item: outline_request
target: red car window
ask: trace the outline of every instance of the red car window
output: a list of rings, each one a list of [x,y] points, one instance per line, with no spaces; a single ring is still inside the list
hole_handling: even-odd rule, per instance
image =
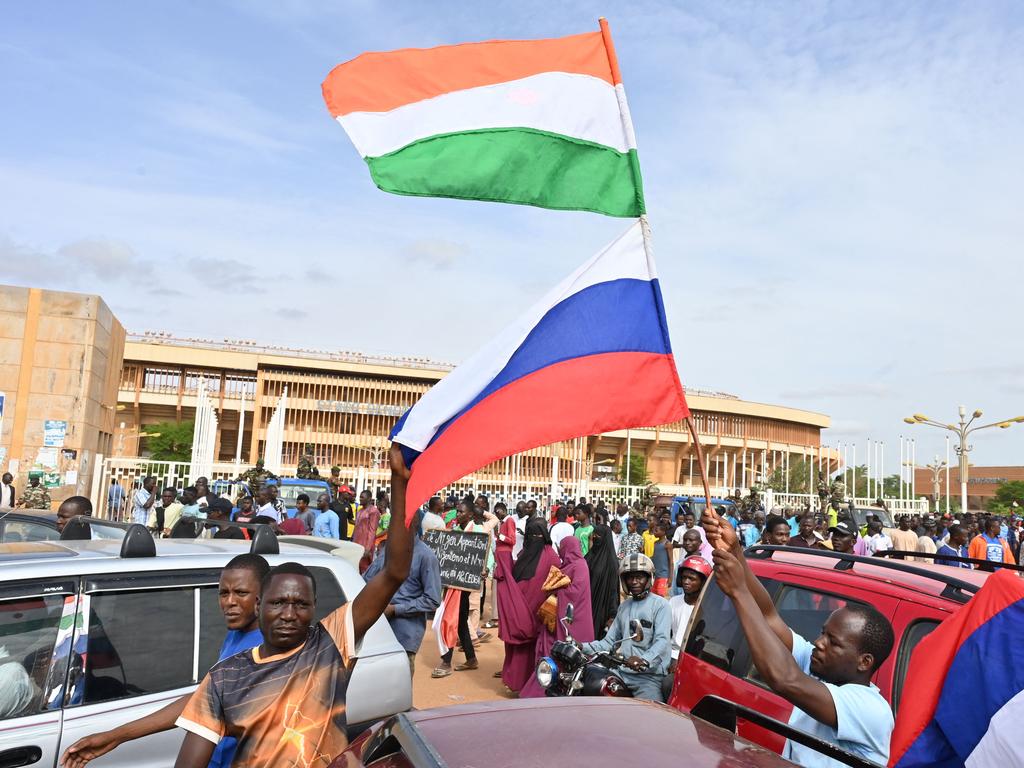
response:
[[[904,679],[906,675],[912,653],[917,644],[934,630],[940,622],[933,620],[919,620],[908,626],[904,633],[899,645],[893,686],[892,705],[894,712],[898,712],[903,686]]]
[[[708,584],[701,598],[697,611],[697,615],[693,618],[685,652],[727,672],[741,676],[748,670],[750,662],[749,649],[733,605],[712,579]],[[778,588],[778,583],[769,579],[760,579],[770,595]]]

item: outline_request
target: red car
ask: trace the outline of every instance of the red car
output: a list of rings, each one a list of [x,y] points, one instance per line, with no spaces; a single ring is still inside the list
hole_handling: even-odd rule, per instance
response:
[[[773,598],[780,617],[795,631],[813,643],[830,613],[849,602],[869,603],[886,616],[893,625],[895,640],[894,650],[872,679],[897,713],[912,650],[946,617],[964,603],[983,585],[987,572],[926,563],[844,555],[827,550],[805,550],[755,545],[746,552],[749,565]],[[794,707],[766,687],[754,667],[735,609],[711,578],[691,619],[669,701],[670,706],[718,722],[714,714],[719,698],[741,705],[785,723]],[[739,716],[736,732],[750,740],[781,753],[785,740],[779,733],[766,730]]]
[[[486,702],[411,712],[394,716],[361,735],[331,764],[330,768],[466,768],[482,766],[521,766],[613,768],[684,765],[690,768],[781,768],[792,763],[721,728],[659,704],[624,698],[569,697]],[[853,760],[853,765],[868,766],[862,761]]]

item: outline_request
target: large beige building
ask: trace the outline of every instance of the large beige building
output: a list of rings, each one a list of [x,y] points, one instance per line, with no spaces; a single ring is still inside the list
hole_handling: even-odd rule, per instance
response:
[[[179,339],[152,333],[127,339],[120,385],[113,454],[129,456],[146,455],[145,439],[137,436],[153,423],[192,419],[201,387],[206,387],[217,411],[219,426],[214,459],[228,462],[237,456],[249,464],[264,455],[270,418],[287,391],[282,463],[294,467],[304,444],[312,444],[314,460],[324,470],[332,465],[382,467],[388,434],[398,417],[452,367],[421,359],[372,357],[356,354],[257,346],[249,342]],[[707,457],[713,486],[721,491],[752,484],[756,479],[806,458],[808,467],[837,468],[837,454],[821,446],[821,430],[830,424],[827,416],[797,409],[744,401],[731,395],[690,390],[687,395]],[[578,489],[581,481],[613,480],[627,451],[645,456],[649,479],[662,487],[696,488],[700,481],[692,441],[683,423],[595,435],[533,450],[481,470],[476,477],[512,477],[516,482],[544,484],[555,479],[567,489]]]
[[[12,286],[0,286],[0,392],[4,393],[0,430],[0,467],[14,474],[18,491],[25,487],[29,471],[41,471],[54,501],[76,494],[89,494],[97,456],[110,454],[125,337],[125,330],[99,296]]]

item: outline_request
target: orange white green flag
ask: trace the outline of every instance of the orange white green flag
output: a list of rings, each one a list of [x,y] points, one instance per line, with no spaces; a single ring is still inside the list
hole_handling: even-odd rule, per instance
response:
[[[602,20],[601,31],[554,39],[486,42],[363,54],[334,68],[322,85],[325,102],[368,165],[373,180],[380,189],[397,194],[456,198],[531,205],[555,209],[592,211],[612,216],[637,217],[645,213],[635,138],[607,24]]]

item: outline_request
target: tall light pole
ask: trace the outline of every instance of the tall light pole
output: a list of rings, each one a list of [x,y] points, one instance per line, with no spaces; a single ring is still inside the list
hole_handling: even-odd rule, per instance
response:
[[[973,426],[974,422],[984,414],[981,410],[975,410],[968,419],[966,407],[962,405],[958,408],[959,418],[959,424],[945,424],[929,418],[922,414],[916,414],[903,420],[909,424],[922,424],[946,430],[958,436],[959,440],[955,450],[959,458],[959,476],[961,488],[961,512],[965,514],[967,510],[968,454],[974,448],[967,443],[967,436],[981,429],[997,427],[1001,429],[1007,429],[1015,423],[1024,423],[1024,416],[1019,416],[1011,419]]]

